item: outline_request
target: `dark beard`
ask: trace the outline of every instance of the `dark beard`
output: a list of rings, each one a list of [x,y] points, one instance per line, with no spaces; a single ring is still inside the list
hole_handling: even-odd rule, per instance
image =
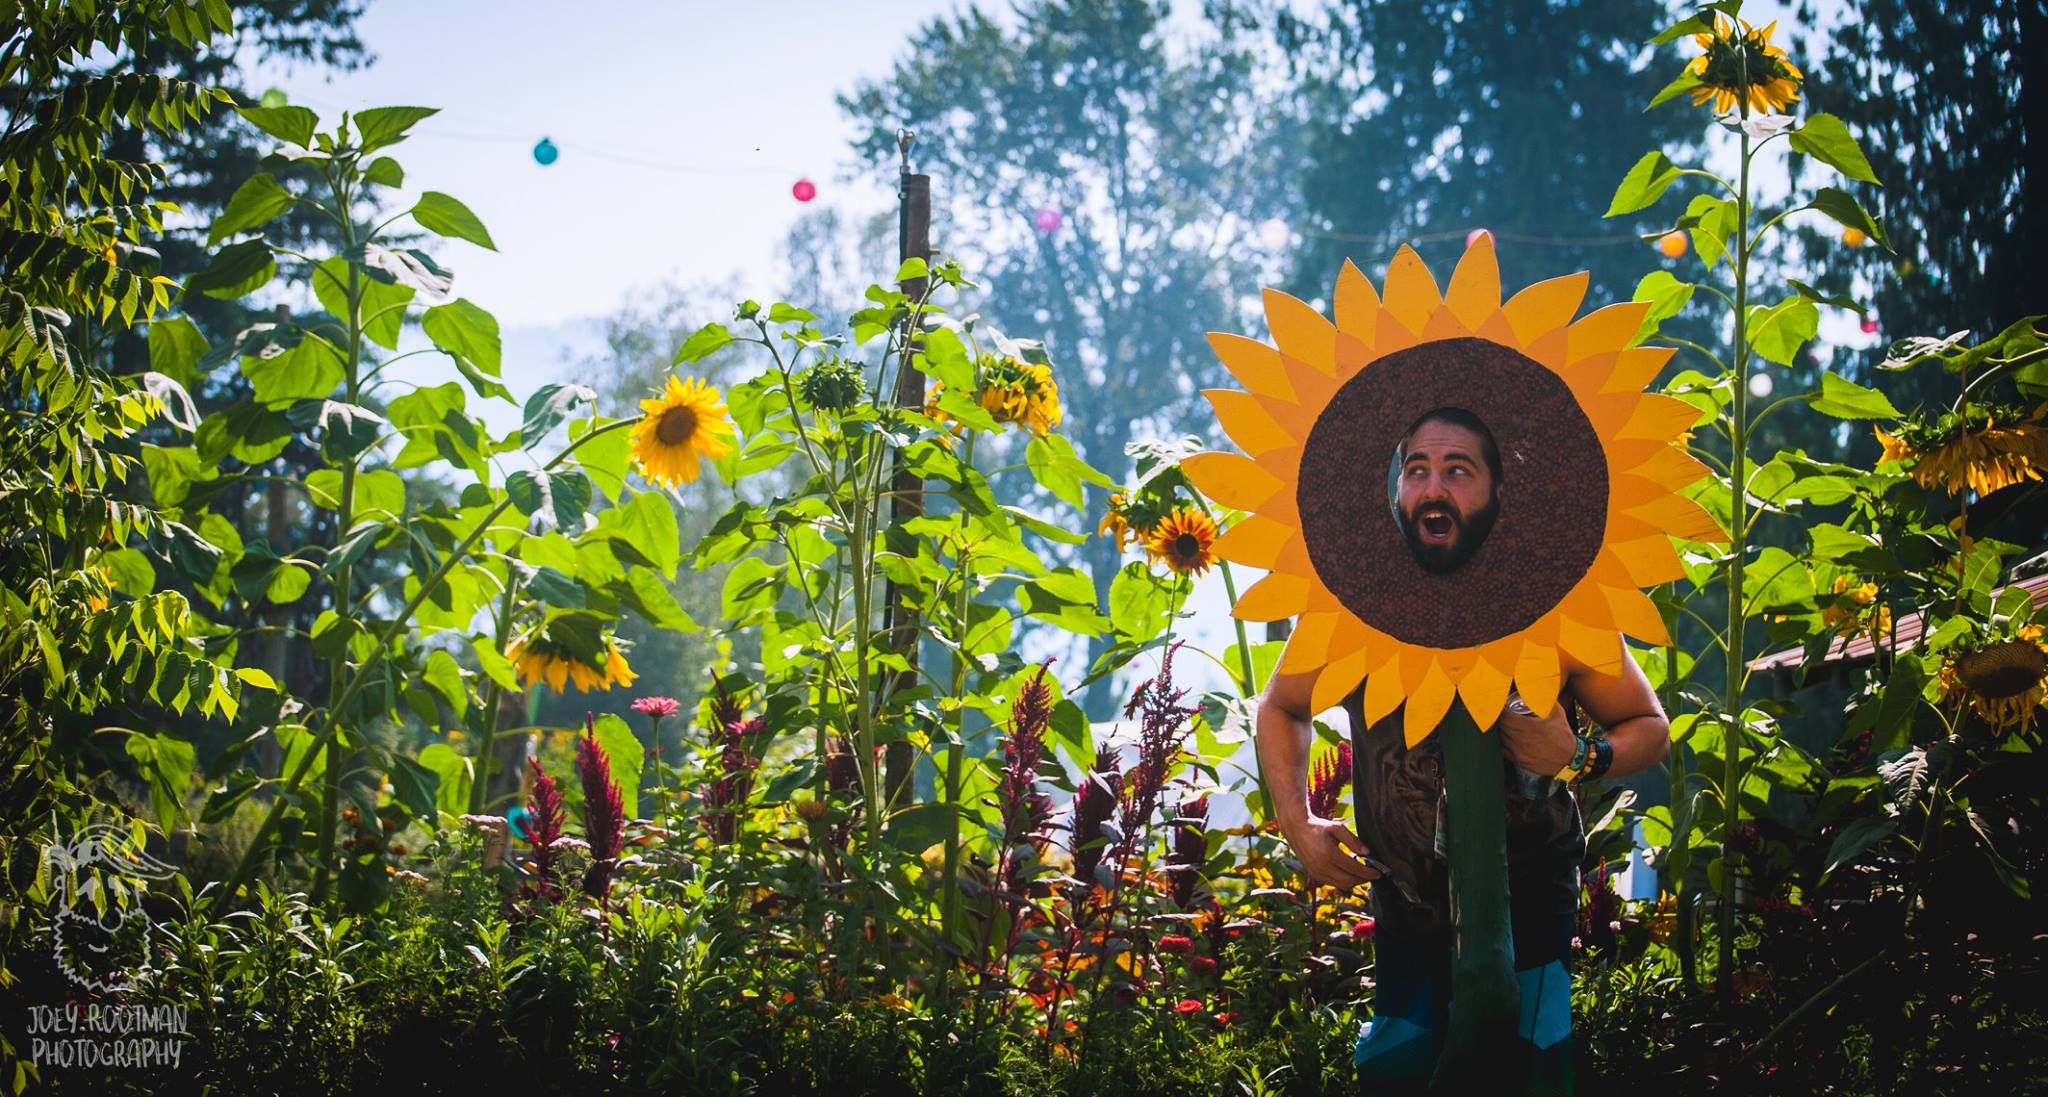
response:
[[[1449,515],[1455,524],[1457,535],[1451,544],[1442,546],[1427,544],[1420,540],[1415,521],[1405,512],[1401,513],[1400,525],[1405,539],[1419,566],[1431,574],[1442,575],[1455,571],[1468,561],[1486,540],[1498,517],[1499,503],[1495,500],[1467,519],[1451,505],[1433,505],[1426,509],[1441,510]]]

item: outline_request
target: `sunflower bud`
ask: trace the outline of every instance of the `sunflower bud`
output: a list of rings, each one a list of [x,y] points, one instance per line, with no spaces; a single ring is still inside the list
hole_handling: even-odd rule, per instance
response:
[[[830,357],[820,362],[804,373],[799,380],[799,387],[803,396],[814,408],[836,412],[848,410],[868,394],[862,364],[837,357]]]

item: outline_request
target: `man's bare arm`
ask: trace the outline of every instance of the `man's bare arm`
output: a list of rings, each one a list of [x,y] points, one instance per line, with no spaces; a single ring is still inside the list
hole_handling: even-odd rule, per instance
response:
[[[1378,874],[1357,859],[1370,852],[1358,836],[1340,822],[1311,815],[1307,801],[1307,770],[1313,735],[1310,694],[1315,676],[1274,674],[1258,704],[1255,726],[1255,744],[1263,777],[1273,801],[1275,817],[1284,837],[1311,877],[1321,883],[1349,889],[1375,878]]]
[[[1670,724],[1649,682],[1632,657],[1623,657],[1618,675],[1603,675],[1581,664],[1569,662],[1565,668],[1570,688],[1590,718],[1605,729],[1614,753],[1607,778],[1625,777],[1660,765],[1669,752]],[[1571,759],[1577,746],[1560,706],[1543,718],[1520,717],[1510,712],[1503,715],[1504,749],[1517,764],[1530,772],[1548,774],[1561,770]]]

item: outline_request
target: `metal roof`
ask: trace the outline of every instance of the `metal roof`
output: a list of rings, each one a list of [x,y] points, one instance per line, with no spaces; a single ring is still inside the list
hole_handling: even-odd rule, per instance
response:
[[[1873,660],[1879,649],[1879,638],[1864,632],[1851,638],[1837,637],[1831,644],[1819,664],[1858,663]],[[1909,650],[1917,644],[1924,631],[1924,614],[1918,611],[1897,618],[1894,634],[1881,637],[1887,648],[1895,641],[1899,650]],[[1752,660],[1748,665],[1751,671],[1790,669],[1801,665],[1805,657],[1804,647],[1797,647],[1770,653]],[[2026,590],[2037,607],[2048,602],[2048,572],[2018,580],[1994,592],[1994,597],[2014,587]]]

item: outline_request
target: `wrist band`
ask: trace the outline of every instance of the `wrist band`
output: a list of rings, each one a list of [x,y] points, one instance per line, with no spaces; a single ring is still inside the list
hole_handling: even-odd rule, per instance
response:
[[[1570,782],[1575,785],[1604,776],[1611,766],[1613,758],[1613,748],[1608,740],[1603,737],[1589,741],[1591,747],[1580,774]]]
[[[1558,772],[1553,779],[1560,782],[1576,783],[1588,762],[1591,753],[1589,740],[1582,736],[1574,735],[1576,746],[1573,756]]]

